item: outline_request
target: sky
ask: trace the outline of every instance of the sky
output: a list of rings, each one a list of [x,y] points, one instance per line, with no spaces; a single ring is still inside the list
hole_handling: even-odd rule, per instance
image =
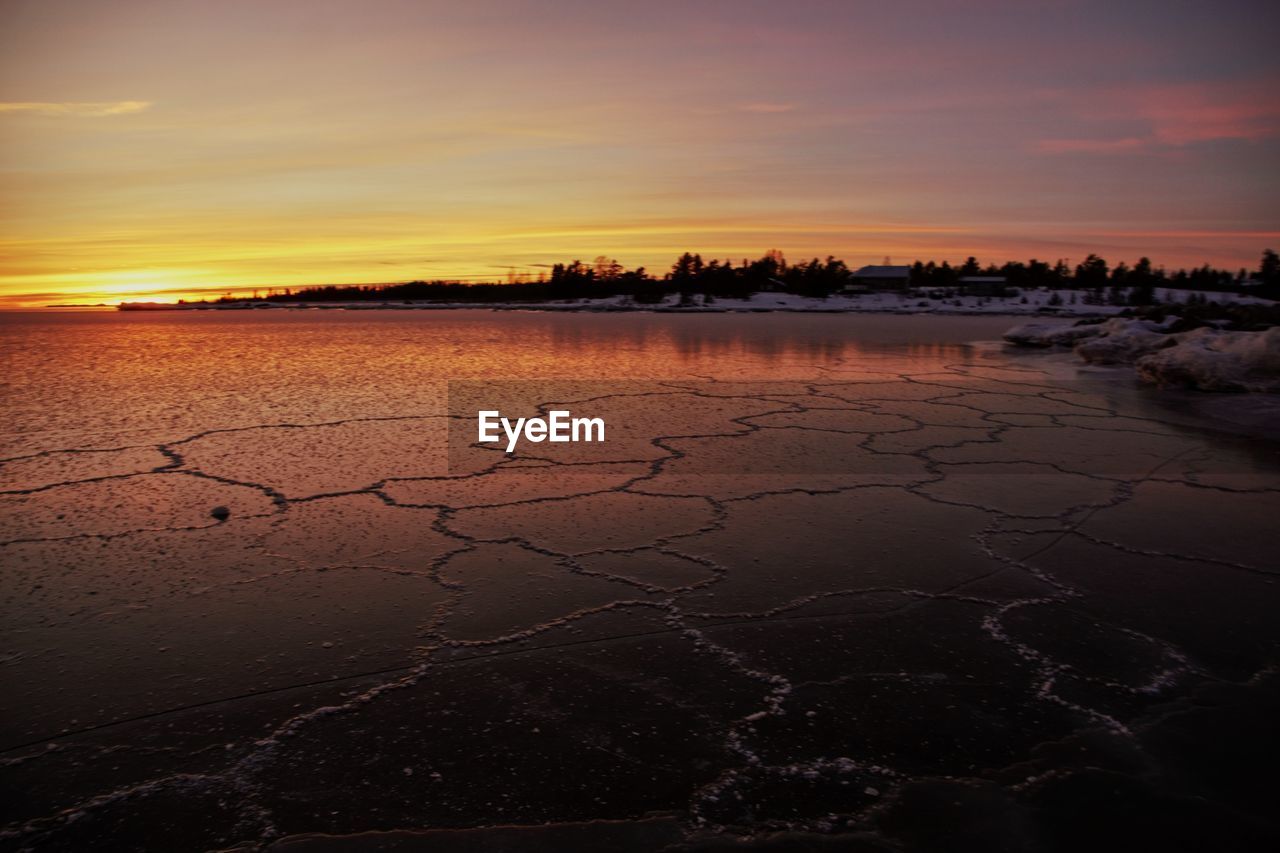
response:
[[[741,260],[778,247],[792,261],[833,254],[852,264],[925,260],[1081,259],[1090,252],[1131,263],[1143,254],[1170,268],[1203,264],[1255,268],[1262,250],[1280,242],[1280,3],[1006,0],[860,2],[856,0],[470,0],[461,3],[424,0],[0,0],[0,306],[190,297],[319,283],[383,282],[541,271],[554,262],[605,256],[660,272],[683,250]]]

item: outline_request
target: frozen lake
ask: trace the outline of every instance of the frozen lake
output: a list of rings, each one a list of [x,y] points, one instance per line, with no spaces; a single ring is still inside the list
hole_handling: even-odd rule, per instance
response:
[[[1269,787],[1277,756],[1280,457],[1263,416],[1227,422],[1212,415],[1219,400],[1138,388],[1127,371],[1078,372],[1069,359],[990,344],[1016,320],[1006,317],[762,314],[251,311],[0,313],[4,421],[0,436],[0,769],[5,791],[0,849],[223,849],[238,844],[296,851],[423,845],[433,850],[512,849],[723,850],[729,839],[783,833],[806,845],[820,835],[848,850],[931,849],[950,839],[987,849],[1070,850],[1104,835],[1137,849],[1186,844],[1237,850],[1277,840]],[[475,406],[487,400],[527,415],[560,403],[610,424],[604,444],[521,446],[514,456],[470,444]]]

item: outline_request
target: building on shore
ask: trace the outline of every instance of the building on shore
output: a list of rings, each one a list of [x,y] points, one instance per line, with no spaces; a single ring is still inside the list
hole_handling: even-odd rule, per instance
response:
[[[957,283],[957,287],[963,294],[981,296],[997,296],[1006,294],[1007,280],[1005,276],[962,276]]]
[[[906,290],[910,283],[910,266],[884,265],[868,265],[860,268],[851,274],[851,284],[853,289],[892,290]]]

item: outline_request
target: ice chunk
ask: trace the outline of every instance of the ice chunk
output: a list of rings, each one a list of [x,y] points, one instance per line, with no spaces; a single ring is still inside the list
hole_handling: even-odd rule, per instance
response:
[[[1074,352],[1088,362],[1102,364],[1132,363],[1142,356],[1176,344],[1177,340],[1174,336],[1164,333],[1165,325],[1148,321],[1113,318],[1100,325],[1100,333],[1096,336],[1085,340],[1075,345]]]
[[[1079,325],[1071,325],[1040,323],[1028,323],[1011,328],[1003,334],[1004,340],[1019,346],[1037,347],[1070,346],[1078,341],[1098,335],[1102,328],[1101,324]]]
[[[1273,327],[1264,331],[1220,331],[1204,327],[1178,336],[1176,345],[1142,357],[1137,362],[1137,371],[1144,380],[1164,386],[1183,385],[1214,391],[1280,391],[1280,327]]]

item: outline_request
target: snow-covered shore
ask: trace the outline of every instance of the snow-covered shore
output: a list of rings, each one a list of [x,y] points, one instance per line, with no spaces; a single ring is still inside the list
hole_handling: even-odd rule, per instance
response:
[[[1111,317],[1125,310],[1125,306],[1085,304],[1079,291],[1034,290],[1007,297],[968,295],[940,298],[892,292],[833,295],[825,299],[778,292],[759,292],[746,299],[717,298],[707,303],[699,294],[691,304],[681,305],[675,294],[656,304],[640,303],[626,296],[560,301],[483,303],[471,302],[382,301],[298,303],[280,302],[189,303],[181,305],[146,305],[134,303],[131,310],[234,310],[238,309],[341,310],[454,310],[475,309],[574,312],[646,311],[664,313],[780,312],[934,314],[972,315],[977,314],[1062,316],[1069,317]],[[1190,291],[1170,291],[1165,301],[1182,302],[1194,294],[1226,304],[1272,304],[1267,300],[1230,293],[1202,293]]]
[[[1208,391],[1280,392],[1280,326],[1258,331],[1228,331],[1207,327],[1175,333],[1168,330],[1176,318],[1170,317],[1163,322],[1118,318],[1087,325],[1029,323],[1011,329],[1003,335],[1006,341],[1022,346],[1047,347],[1072,347],[1075,354],[1091,364],[1133,364],[1140,379],[1164,387],[1190,387]]]

